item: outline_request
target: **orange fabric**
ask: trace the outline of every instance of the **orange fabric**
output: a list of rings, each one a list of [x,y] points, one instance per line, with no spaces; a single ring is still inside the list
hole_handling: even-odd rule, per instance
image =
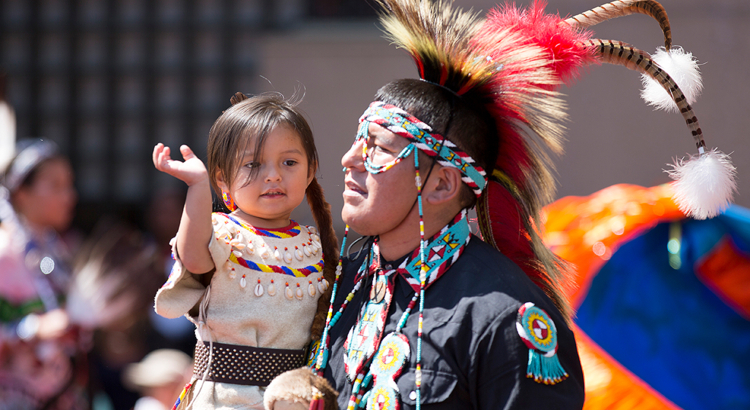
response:
[[[584,405],[584,410],[597,410],[601,409],[616,410],[661,410],[680,409],[676,405],[661,395],[636,376],[631,373],[605,352],[578,327],[574,325],[579,354],[584,374],[586,399]]]
[[[681,219],[685,217],[671,198],[673,192],[670,185],[662,185],[650,188],[646,188],[634,185],[618,184],[604,189],[586,197],[565,197],[545,207],[542,216],[544,222],[542,236],[545,242],[558,256],[572,264],[576,287],[567,291],[567,295],[574,309],[580,306],[595,275],[621,244],[661,222]]]
[[[750,259],[746,256],[741,254],[733,245],[729,238],[725,236],[697,265],[696,273],[700,279],[731,307],[744,317],[750,319]]]
[[[580,306],[586,295],[593,279],[604,264],[621,245],[646,230],[662,222],[679,220],[685,217],[671,198],[673,192],[670,185],[647,188],[634,185],[618,184],[604,189],[587,197],[565,197],[544,208],[542,216],[544,222],[542,236],[545,242],[558,256],[572,264],[576,286],[566,292],[574,309]],[[579,328],[574,325],[586,386],[586,398],[584,409],[590,410],[609,409],[637,409],[642,410],[679,408],[621,365],[604,351]]]

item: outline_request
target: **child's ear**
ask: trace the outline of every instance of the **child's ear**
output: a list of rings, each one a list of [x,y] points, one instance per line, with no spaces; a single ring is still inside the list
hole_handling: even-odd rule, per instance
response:
[[[227,192],[229,191],[229,187],[225,181],[224,180],[223,175],[220,171],[216,171],[215,178],[216,178],[216,182],[220,189]]]
[[[315,177],[315,173],[316,171],[315,167],[311,166],[310,166],[308,170],[307,182],[307,186],[309,186],[309,185]]]

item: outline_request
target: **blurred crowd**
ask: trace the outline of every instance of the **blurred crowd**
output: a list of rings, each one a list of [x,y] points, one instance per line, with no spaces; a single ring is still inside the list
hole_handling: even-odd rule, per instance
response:
[[[71,165],[53,142],[37,139],[18,142],[9,161],[1,166],[0,185],[0,410],[50,409],[143,410],[169,409],[192,371],[193,326],[184,318],[170,320],[159,317],[153,311],[153,296],[167,277],[172,262],[169,241],[177,230],[185,193],[178,191],[166,191],[153,198],[147,214],[147,233],[114,216],[101,218],[92,232],[85,235],[71,228],[77,197]]]

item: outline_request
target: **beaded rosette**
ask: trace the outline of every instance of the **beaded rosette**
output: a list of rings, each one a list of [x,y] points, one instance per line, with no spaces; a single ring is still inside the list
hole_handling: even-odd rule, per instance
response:
[[[556,353],[558,347],[556,326],[547,313],[529,301],[519,308],[516,326],[519,335],[529,349],[529,356],[527,370],[527,377],[532,378],[537,382],[552,385],[566,379],[568,375],[561,365]]]

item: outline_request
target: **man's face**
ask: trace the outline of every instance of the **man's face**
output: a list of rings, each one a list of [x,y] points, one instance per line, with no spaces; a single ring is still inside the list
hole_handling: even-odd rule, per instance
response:
[[[345,190],[343,194],[344,204],[342,211],[342,218],[353,230],[362,235],[381,235],[389,232],[400,226],[409,212],[414,207],[417,196],[413,155],[417,155],[417,150],[392,167],[388,171],[377,174],[371,174],[365,169],[362,156],[363,146],[367,147],[368,156],[374,165],[383,165],[395,160],[403,149],[409,145],[408,140],[395,134],[376,124],[370,122],[368,130],[369,138],[356,141],[342,158],[342,164],[345,168]]]

